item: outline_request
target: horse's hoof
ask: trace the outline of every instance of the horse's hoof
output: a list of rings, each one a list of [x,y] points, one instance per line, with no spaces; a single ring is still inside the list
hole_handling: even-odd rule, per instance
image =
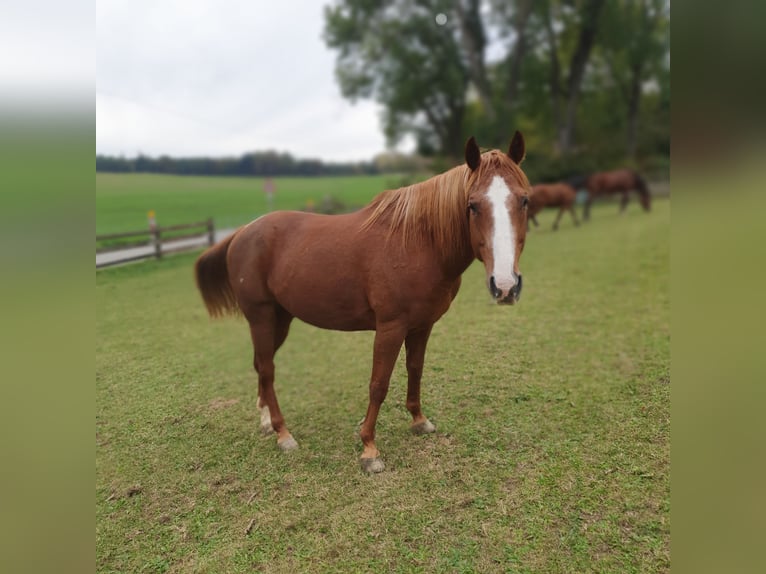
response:
[[[297,449],[299,445],[295,439],[291,436],[281,441],[278,441],[278,447],[284,452],[291,451]]]
[[[274,430],[271,424],[267,424],[269,425],[261,425],[260,427],[260,431],[261,435],[266,436],[268,436],[274,433]]]
[[[419,423],[411,425],[411,432],[417,435],[420,435],[432,433],[436,431],[436,427],[427,418],[425,420]]]
[[[385,468],[385,465],[380,457],[373,458],[361,458],[360,461],[362,470],[368,474],[374,474],[382,472]]]

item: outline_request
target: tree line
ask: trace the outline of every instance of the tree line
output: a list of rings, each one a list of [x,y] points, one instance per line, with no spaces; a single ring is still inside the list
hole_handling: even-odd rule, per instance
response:
[[[483,147],[505,147],[515,128],[526,136],[529,161],[524,167],[531,179],[537,181],[624,165],[667,176],[669,169],[670,131],[670,0],[337,0],[325,9],[324,41],[337,54],[335,72],[343,96],[351,100],[373,99],[383,106],[383,129],[389,144],[395,144],[408,135],[415,138],[418,156],[431,159],[431,170],[439,171],[460,161],[465,140],[473,134]],[[112,157],[97,156],[96,171],[147,172],[198,175],[328,175],[371,174],[398,170],[387,162],[327,163],[314,159],[297,159],[288,154],[266,150],[231,158]]]
[[[286,152],[265,151],[247,153],[237,157],[212,158],[208,157],[176,158],[167,156],[153,157],[142,155],[132,158],[118,157],[103,155],[96,155],[96,172],[130,173],[134,172],[185,175],[234,176],[290,176],[355,175],[376,174],[382,171],[375,161],[338,163],[324,162],[318,159],[298,159]]]

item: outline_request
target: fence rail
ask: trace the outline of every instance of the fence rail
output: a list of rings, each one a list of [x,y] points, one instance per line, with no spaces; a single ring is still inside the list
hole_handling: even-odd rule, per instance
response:
[[[145,230],[106,234],[96,236],[96,242],[112,241],[121,239],[144,238],[138,241],[122,242],[101,246],[96,248],[97,261],[96,268],[105,267],[138,260],[153,258],[161,259],[164,255],[197,248],[201,245],[198,240],[205,239],[208,245],[213,245],[215,240],[215,231],[213,219],[211,218],[205,221],[167,226],[151,226]],[[108,261],[98,262],[98,254],[115,253],[124,250],[124,257],[110,257]],[[198,230],[190,233],[168,235],[171,231]],[[144,253],[137,253],[143,248],[149,248]]]

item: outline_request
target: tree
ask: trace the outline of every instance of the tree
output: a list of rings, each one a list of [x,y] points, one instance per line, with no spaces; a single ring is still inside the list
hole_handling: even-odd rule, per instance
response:
[[[533,0],[519,0],[515,2],[509,2],[502,0],[492,0],[493,13],[502,24],[504,36],[512,38],[512,44],[509,48],[507,57],[501,66],[507,68],[507,73],[498,75],[504,78],[499,87],[499,96],[509,109],[516,105],[522,72],[522,66],[533,39],[529,29],[530,18],[533,13]]]
[[[337,51],[336,73],[343,95],[351,99],[370,98],[382,104],[384,129],[391,144],[406,134],[414,134],[421,154],[435,153],[458,159],[467,135],[477,135],[485,146],[501,147],[511,130],[521,126],[530,132],[530,152],[545,155],[552,172],[560,174],[587,163],[597,168],[600,154],[608,164],[624,161],[620,137],[628,156],[637,154],[640,110],[646,102],[661,114],[642,130],[648,137],[645,149],[662,155],[668,139],[667,110],[669,106],[669,41],[669,0],[339,0],[325,11],[325,39],[329,47]],[[646,86],[654,86],[651,99],[644,98]]]
[[[467,71],[476,90],[484,112],[487,118],[493,122],[496,118],[496,114],[492,91],[485,63],[486,34],[480,14],[479,0],[458,0],[455,5],[455,12],[459,27],[461,44],[467,60]]]
[[[423,0],[416,2],[401,0],[344,0],[325,9],[325,42],[338,51],[336,74],[343,95],[354,101],[360,98],[374,98],[384,106],[384,130],[389,142],[394,143],[407,133],[414,134],[422,151],[434,150],[456,158],[462,154],[462,126],[466,105],[466,94],[470,78],[460,43],[460,23],[450,9],[453,3],[442,0]],[[473,38],[478,48],[482,38],[478,35]]]
[[[338,51],[336,73],[343,95],[351,99],[372,98],[383,104],[386,135],[392,144],[406,133],[414,133],[422,151],[432,150],[454,157],[460,157],[467,119],[473,131],[486,132],[489,145],[499,145],[511,127],[510,122],[518,113],[524,66],[530,60],[546,57],[550,67],[549,78],[551,109],[558,149],[565,154],[571,149],[582,83],[595,41],[604,0],[520,0],[513,2],[493,0],[486,6],[478,0],[341,0],[325,10],[325,39],[329,47]],[[500,62],[488,64],[484,58],[488,42],[488,21],[497,32],[506,51]],[[476,93],[471,102],[469,87]],[[564,70],[561,61],[569,63]]]
[[[605,21],[600,33],[601,54],[607,65],[610,75],[625,106],[626,122],[626,152],[629,157],[635,157],[637,149],[640,105],[645,83],[653,77],[659,77],[660,69],[670,63],[664,58],[669,49],[669,5],[667,0],[623,0],[607,4],[604,16]]]
[[[557,148],[560,153],[567,154],[573,145],[574,130],[581,88],[589,58],[596,39],[604,0],[584,0],[576,10],[578,2],[566,2],[557,3],[552,0],[546,0],[540,4],[550,60],[550,90],[553,116],[557,134]],[[566,81],[563,81],[563,73],[560,52],[568,48],[567,44],[574,40],[573,47],[570,53]],[[557,34],[557,28],[562,31]]]

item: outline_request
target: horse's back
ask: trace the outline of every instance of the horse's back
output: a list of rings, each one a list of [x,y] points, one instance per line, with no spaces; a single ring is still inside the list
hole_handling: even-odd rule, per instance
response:
[[[600,192],[606,192],[629,191],[640,187],[641,178],[636,171],[626,168],[593,174],[590,179],[589,186],[593,191]]]
[[[635,170],[626,168],[610,171],[609,175],[613,181],[622,186],[627,186],[631,188],[635,187],[638,176]]]
[[[567,206],[574,202],[576,195],[576,190],[567,183],[559,182],[561,183],[543,184],[538,184],[533,187],[533,192],[530,198],[535,213],[545,207],[552,207]]]

